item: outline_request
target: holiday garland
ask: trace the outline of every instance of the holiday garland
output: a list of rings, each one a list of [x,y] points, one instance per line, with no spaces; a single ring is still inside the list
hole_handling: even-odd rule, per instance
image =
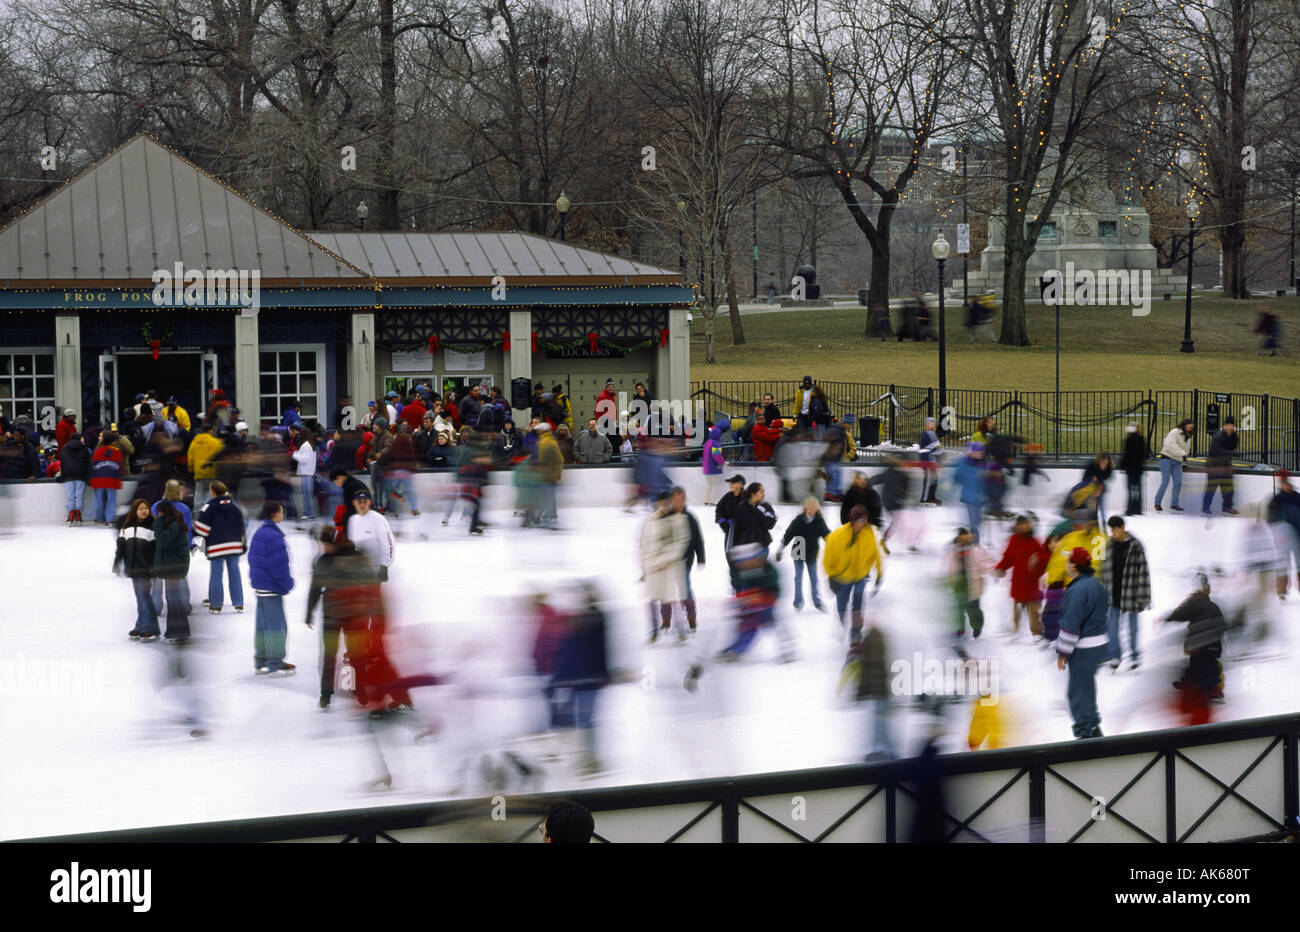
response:
[[[157,326],[151,321],[143,324],[140,331],[146,345],[152,345],[156,342],[163,345],[170,344],[173,339],[173,332],[166,322],[162,322]]]
[[[585,337],[571,342],[555,342],[539,339],[534,332],[531,336],[531,349],[534,353],[539,347],[552,352],[569,352],[585,348],[594,353],[597,348],[625,353],[651,348],[666,346],[668,331],[664,327],[658,337],[651,337],[631,345],[624,345],[599,336],[595,331]],[[395,347],[399,349],[416,349],[425,348],[431,355],[436,349],[446,348],[462,353],[472,353],[499,348],[510,349],[509,333],[503,333],[501,339],[480,343],[466,343],[458,341],[444,341],[437,335],[429,335],[422,347],[419,343]]]

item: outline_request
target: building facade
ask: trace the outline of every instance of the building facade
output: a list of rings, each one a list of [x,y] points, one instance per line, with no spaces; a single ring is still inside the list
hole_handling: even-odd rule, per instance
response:
[[[192,414],[204,411],[213,390],[223,389],[248,421],[277,422],[289,401],[302,400],[302,415],[333,427],[339,403],[349,395],[359,412],[371,398],[430,379],[438,389],[463,389],[472,383],[499,385],[509,398],[512,379],[561,384],[574,400],[575,418],[588,411],[608,377],[631,395],[634,382],[643,380],[656,396],[686,399],[689,391],[688,309],[694,302],[694,290],[681,283],[679,273],[522,233],[307,233],[297,230],[150,137],[141,135],[128,142],[0,230],[0,413],[10,419],[25,413],[50,432],[64,408],[74,408],[85,422],[116,422],[138,393],[154,389],[162,400],[173,394]]]

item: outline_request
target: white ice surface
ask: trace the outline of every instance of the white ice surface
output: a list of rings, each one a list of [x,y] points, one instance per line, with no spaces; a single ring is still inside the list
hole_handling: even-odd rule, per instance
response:
[[[457,774],[466,758],[509,746],[534,751],[514,738],[539,728],[543,712],[527,670],[532,626],[519,598],[542,585],[566,605],[578,577],[596,577],[611,615],[611,664],[628,672],[630,682],[603,690],[598,711],[601,776],[583,781],[567,763],[545,765],[545,789],[634,784],[800,769],[859,761],[866,750],[862,711],[835,694],[846,643],[832,615],[792,612],[792,563],[782,562],[782,616],[798,635],[800,660],[781,666],[769,632],[740,664],[709,667],[695,695],[681,688],[690,660],[723,647],[732,634],[727,575],[711,508],[698,507],[710,562],[693,576],[702,628],[697,642],[646,646],[646,610],[635,561],[641,515],[612,506],[562,511],[563,532],[519,531],[509,511],[486,514],[493,525],[483,538],[469,538],[464,525],[440,527],[441,508],[396,524],[403,536],[389,586],[394,659],[403,673],[437,672],[452,682],[413,693],[420,715],[440,723],[438,738],[416,745],[413,728],[386,725],[377,734],[394,781],[387,793],[364,789],[375,773],[373,746],[350,695],[340,694],[327,714],[317,708],[320,635],[302,624],[314,545],[303,532],[289,533],[298,588],[286,599],[293,678],[255,678],[251,660],[255,606],[244,566],[248,611],[211,616],[199,602],[207,593],[208,566],[201,556],[192,566],[193,624],[206,643],[201,680],[208,739],[191,739],[173,686],[166,685],[167,645],[130,642],[135,609],[129,583],[110,574],[113,538],[103,529],[48,526],[11,530],[0,539],[9,591],[0,668],[0,839],[417,802],[485,791]],[[1219,564],[1231,571],[1244,518],[1206,520],[1190,514],[1132,517],[1129,527],[1146,545],[1153,572],[1154,610],[1141,616],[1146,659],[1142,671],[1098,674],[1102,728],[1109,734],[1169,727],[1184,625],[1159,625],[1157,617],[1184,597],[1196,566]],[[944,658],[950,601],[938,582],[939,554],[961,514],[948,506],[923,511],[927,526],[922,554],[893,553],[883,591],[869,606],[889,635],[889,658]],[[971,647],[973,656],[998,659],[998,690],[1018,712],[1021,743],[1068,740],[1065,679],[1049,653],[1001,636],[1011,623],[1007,581],[997,581],[984,596],[987,630]],[[1264,656],[1225,663],[1228,701],[1214,710],[1220,720],[1300,710],[1294,655],[1300,596],[1271,602],[1274,633]],[[1046,524],[1068,475],[1055,475],[1051,494],[1040,486],[1031,502],[1013,485],[1010,507],[1035,506]],[[906,748],[914,749],[924,718],[902,699],[895,723]],[[951,750],[963,749],[970,708],[965,702],[947,716]],[[985,542],[999,553],[1008,527],[989,523]],[[777,537],[798,509],[778,506]],[[1113,481],[1109,504],[1123,501],[1122,482]],[[1231,599],[1231,580],[1223,579],[1215,596]],[[1185,505],[1194,501],[1199,483],[1189,477]],[[828,524],[838,525],[838,506],[827,506]]]

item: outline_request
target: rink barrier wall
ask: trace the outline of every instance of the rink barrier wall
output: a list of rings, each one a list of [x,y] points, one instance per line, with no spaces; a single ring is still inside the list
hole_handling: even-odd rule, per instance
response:
[[[556,500],[561,512],[586,506],[621,506],[628,497],[633,466],[622,464],[566,466]],[[0,524],[12,523],[20,515],[23,526],[63,524],[66,516],[64,484],[48,478],[31,481],[0,480]],[[456,470],[416,472],[409,481],[426,513],[430,502],[442,509],[455,488]],[[1274,480],[1271,472],[1239,468],[1234,471],[1239,502],[1256,501],[1273,494]],[[511,471],[493,472],[483,492],[483,507],[488,510],[513,509],[517,492]],[[707,484],[698,464],[670,465],[665,469],[671,481],[684,488],[692,505],[704,503]],[[769,500],[776,500],[781,483],[775,465],[732,463],[723,475],[740,472],[748,482],[758,481],[766,487]],[[1082,465],[1043,464],[1043,469],[1062,496],[1081,475]],[[248,475],[241,486],[239,501],[254,518],[263,498],[258,478]],[[1126,494],[1124,477],[1117,472],[1110,481],[1107,496],[1112,511],[1121,505]],[[844,465],[846,471],[864,470],[873,476],[884,469],[881,454]],[[809,477],[806,469],[803,476],[795,478],[792,500],[800,503],[807,493]],[[128,477],[118,495],[119,513],[132,499],[136,483]],[[1190,503],[1200,492],[1191,469],[1184,473],[1184,493]],[[1147,503],[1154,491],[1153,481],[1158,481],[1158,468],[1149,465],[1144,482]],[[93,499],[88,488],[82,508],[88,518],[93,510]],[[718,491],[725,495],[727,486],[719,480]],[[1187,507],[1189,516],[1199,512],[1199,507]]]
[[[1300,713],[1078,741],[937,756],[931,766],[942,781],[944,838],[948,841],[1115,842],[1171,843],[1258,840],[1300,831]],[[88,843],[340,842],[541,841],[537,830],[550,800],[573,799],[588,807],[596,817],[596,840],[604,842],[901,842],[909,840],[917,795],[916,758],[773,774],[531,795],[510,793],[488,798],[25,839],[29,842]]]

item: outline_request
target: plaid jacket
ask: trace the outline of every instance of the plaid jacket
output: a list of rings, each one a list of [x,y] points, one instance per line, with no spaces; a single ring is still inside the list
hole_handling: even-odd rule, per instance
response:
[[[1150,608],[1151,594],[1149,570],[1143,546],[1137,538],[1130,535],[1130,545],[1125,562],[1121,583],[1120,612],[1140,612]],[[1108,559],[1102,563],[1101,579],[1109,596],[1112,590],[1114,560]]]

